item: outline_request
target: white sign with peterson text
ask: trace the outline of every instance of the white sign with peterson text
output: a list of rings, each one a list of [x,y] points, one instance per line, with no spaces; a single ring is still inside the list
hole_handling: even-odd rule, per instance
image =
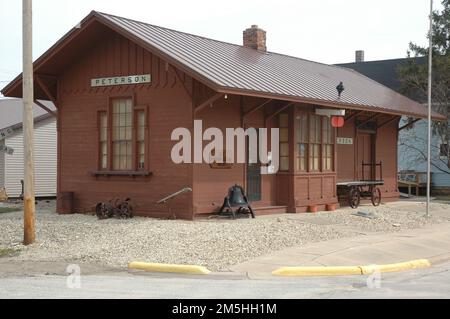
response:
[[[91,82],[91,87],[99,87],[110,86],[127,85],[136,84],[151,83],[151,74],[147,74],[143,75],[138,75],[122,76],[116,77],[100,78],[92,79]]]

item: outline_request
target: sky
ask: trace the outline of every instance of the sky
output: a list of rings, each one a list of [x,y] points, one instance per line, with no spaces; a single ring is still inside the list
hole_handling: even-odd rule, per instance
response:
[[[278,0],[274,1],[232,0],[219,1],[207,0],[121,0],[33,0],[33,58],[36,59],[87,15],[92,10],[96,10],[232,43],[242,44],[242,31],[251,25],[256,24],[267,31],[267,50],[330,64],[353,62],[355,50],[364,50],[366,61],[406,57],[409,41],[426,46],[428,28],[429,0]],[[0,0],[0,89],[21,72],[22,64],[21,52],[22,14],[20,0]],[[439,0],[435,0],[435,6],[439,9],[440,5]]]

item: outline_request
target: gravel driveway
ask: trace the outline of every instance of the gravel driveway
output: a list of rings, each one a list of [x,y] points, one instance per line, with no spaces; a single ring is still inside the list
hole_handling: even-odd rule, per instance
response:
[[[353,215],[356,211],[345,209],[330,213],[266,216],[253,220],[245,219],[234,221],[228,220],[170,221],[142,218],[137,218],[130,220],[114,220],[98,221],[96,217],[83,215],[68,215],[60,216],[55,214],[55,203],[40,202],[37,207],[37,244],[27,247],[22,246],[22,212],[0,214],[0,249],[11,248],[21,250],[17,255],[2,258],[14,261],[32,261],[98,263],[116,267],[125,267],[130,261],[203,265],[215,271],[225,271],[231,266],[280,249],[309,243],[378,232],[392,232],[421,227],[426,225],[450,221],[450,205],[444,204],[432,203],[433,217],[429,219],[424,217],[425,204],[419,203],[401,202],[384,205],[377,208],[370,206],[362,206],[359,211],[375,212],[379,219],[369,219]]]

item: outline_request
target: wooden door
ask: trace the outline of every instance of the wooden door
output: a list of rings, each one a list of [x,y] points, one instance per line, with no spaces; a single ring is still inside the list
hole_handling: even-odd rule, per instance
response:
[[[362,133],[358,133],[357,142],[357,160],[356,162],[357,180],[372,180],[374,179],[373,165],[374,164],[373,157],[373,143],[374,139],[372,134]],[[371,164],[371,165],[363,167],[362,163],[367,164]]]

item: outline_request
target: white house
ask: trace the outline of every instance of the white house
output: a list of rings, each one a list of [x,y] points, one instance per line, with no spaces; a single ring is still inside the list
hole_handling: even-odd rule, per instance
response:
[[[428,146],[427,137],[428,121],[419,121],[413,125],[410,129],[406,129],[402,131],[399,137],[399,172],[406,171],[427,172],[427,163],[426,159]],[[450,163],[448,155],[449,151],[448,145],[444,142],[440,136],[433,134],[431,144],[431,177],[432,189],[434,193],[449,193],[450,183]],[[401,125],[407,125],[407,119],[403,119]],[[423,176],[422,182],[426,183],[426,176]]]
[[[22,184],[24,169],[23,156],[22,103],[22,99],[12,99],[0,98],[0,189],[4,187],[9,197],[14,198],[20,197],[22,193]],[[55,111],[55,107],[51,103],[42,101],[42,105],[53,113],[51,113],[35,104],[33,109],[34,117],[35,163],[35,187],[36,197],[56,197],[57,167],[57,135]]]

